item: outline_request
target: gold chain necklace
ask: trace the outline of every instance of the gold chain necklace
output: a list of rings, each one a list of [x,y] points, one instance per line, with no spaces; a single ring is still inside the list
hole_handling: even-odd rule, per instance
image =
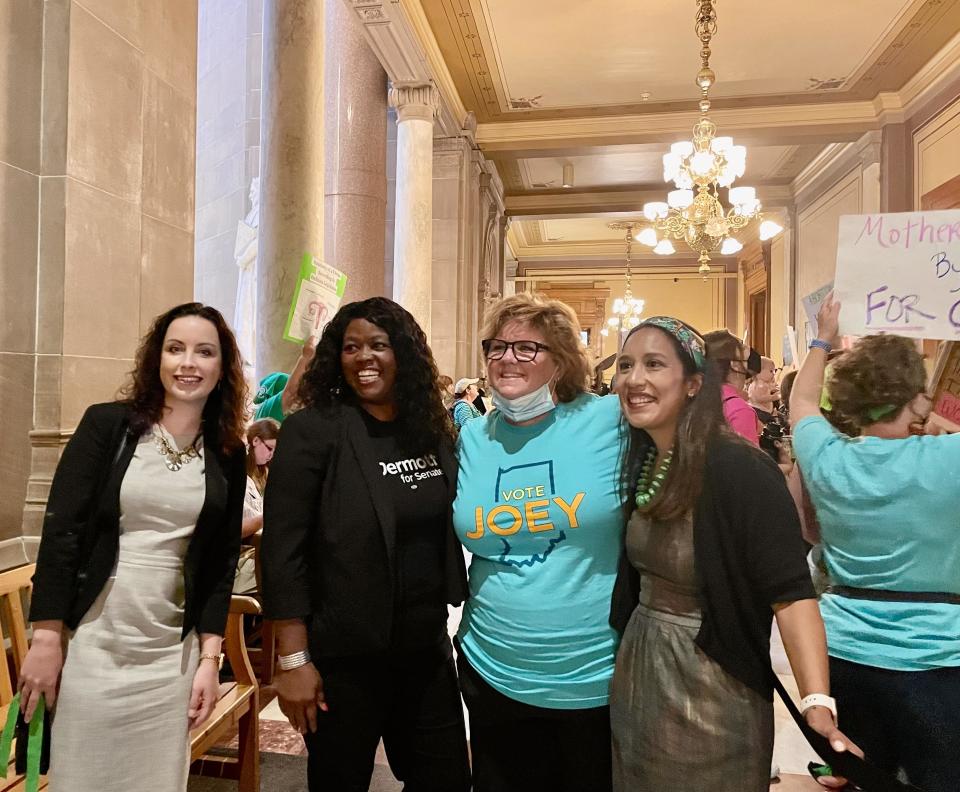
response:
[[[167,439],[162,428],[158,424],[153,426],[153,435],[158,452],[164,457],[165,464],[169,470],[176,472],[199,455],[196,445],[201,435],[198,433],[193,442],[183,450],[177,450]]]

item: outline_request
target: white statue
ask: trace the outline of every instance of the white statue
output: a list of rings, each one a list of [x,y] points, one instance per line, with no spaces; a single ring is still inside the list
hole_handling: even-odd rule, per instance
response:
[[[249,380],[254,377],[256,357],[257,276],[256,268],[258,245],[259,203],[260,196],[259,177],[253,177],[249,193],[251,208],[244,220],[238,221],[234,255],[236,264],[239,269],[236,301],[233,326],[244,363],[245,374]]]

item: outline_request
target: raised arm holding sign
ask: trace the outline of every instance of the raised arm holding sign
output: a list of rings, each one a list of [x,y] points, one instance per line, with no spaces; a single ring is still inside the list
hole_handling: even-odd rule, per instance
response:
[[[954,340],[960,338],[960,210],[847,216],[840,217],[835,297],[845,305],[841,326],[843,335],[865,335],[879,333],[892,333],[915,338]]]

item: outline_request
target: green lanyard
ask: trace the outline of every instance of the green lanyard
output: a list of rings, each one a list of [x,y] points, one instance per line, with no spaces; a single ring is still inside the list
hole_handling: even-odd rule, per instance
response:
[[[26,792],[37,792],[39,785],[41,752],[43,739],[45,702],[42,693],[33,716],[29,724],[27,757]],[[0,739],[0,777],[6,778],[12,742],[20,709],[20,694],[18,693],[10,703],[5,724]]]

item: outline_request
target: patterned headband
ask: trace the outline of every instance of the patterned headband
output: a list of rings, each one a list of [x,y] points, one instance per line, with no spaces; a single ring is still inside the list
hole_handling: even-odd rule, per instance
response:
[[[706,352],[704,339],[692,327],[677,319],[666,316],[654,316],[644,320],[637,326],[633,332],[647,326],[654,326],[666,332],[677,340],[693,362],[697,371],[703,371],[705,367]]]

